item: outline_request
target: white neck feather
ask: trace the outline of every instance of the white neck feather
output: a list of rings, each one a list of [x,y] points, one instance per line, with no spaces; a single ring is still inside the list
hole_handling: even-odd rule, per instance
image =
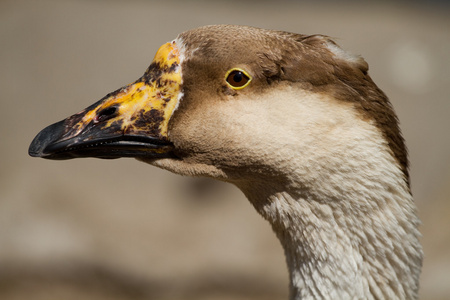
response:
[[[382,182],[364,184],[361,179],[349,184],[354,187],[347,194],[342,190],[331,196],[305,190],[298,190],[278,192],[271,192],[267,185],[263,187],[254,186],[251,190],[243,189],[257,209],[272,225],[284,248],[290,275],[290,299],[416,299],[421,261],[421,249],[418,241],[417,220],[412,199],[405,183],[387,178]]]
[[[152,164],[184,175],[203,175],[231,182],[239,187],[261,215],[271,223],[285,250],[291,281],[291,299],[416,299],[422,256],[415,207],[405,177],[381,132],[370,119],[361,117],[350,103],[338,101],[327,95],[309,93],[286,84],[264,95],[215,102],[213,106],[202,106],[201,116],[213,116],[207,126],[203,126],[204,119],[189,128],[195,129],[183,139],[195,144],[189,149],[203,149],[184,160],[157,160]]]
[[[418,295],[418,285],[422,256],[418,228],[419,222],[413,200],[401,169],[379,131],[368,121],[355,118],[348,118],[355,126],[338,126],[346,131],[334,128],[333,134],[322,134],[318,142],[327,143],[323,147],[301,148],[301,155],[286,147],[270,154],[273,159],[272,168],[279,168],[287,178],[237,183],[261,215],[270,222],[284,248],[290,275],[291,299],[416,299]]]

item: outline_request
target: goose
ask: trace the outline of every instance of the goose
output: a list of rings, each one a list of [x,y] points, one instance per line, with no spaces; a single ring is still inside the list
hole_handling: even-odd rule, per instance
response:
[[[142,78],[111,93],[82,111],[44,129],[34,138],[28,150],[31,156],[57,160],[84,157],[111,158],[132,157],[149,164],[181,175],[209,177],[234,184],[242,191],[260,215],[269,222],[284,249],[290,280],[290,299],[417,299],[423,254],[420,242],[419,221],[410,189],[407,152],[395,112],[387,97],[376,85],[368,74],[368,65],[363,58],[345,51],[332,39],[324,35],[306,35],[235,25],[211,25],[187,31],[160,47]]]

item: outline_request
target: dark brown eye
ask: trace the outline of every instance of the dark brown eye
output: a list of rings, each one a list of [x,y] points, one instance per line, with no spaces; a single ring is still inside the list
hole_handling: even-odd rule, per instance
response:
[[[251,79],[249,75],[243,70],[237,69],[233,69],[228,72],[227,73],[226,78],[226,82],[234,89],[241,89],[245,87],[250,83]]]

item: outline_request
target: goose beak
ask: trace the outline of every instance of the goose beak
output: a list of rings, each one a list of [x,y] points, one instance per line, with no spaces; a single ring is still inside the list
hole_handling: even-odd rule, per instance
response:
[[[164,45],[159,49],[152,63],[143,76],[135,82],[109,94],[99,101],[80,112],[45,128],[35,137],[29,148],[29,155],[35,157],[41,157],[49,159],[68,159],[82,157],[113,158],[126,157],[151,157],[155,158],[172,157],[173,146],[168,137],[168,126],[170,118],[177,106],[181,95],[181,71],[179,55],[176,45],[172,42]]]

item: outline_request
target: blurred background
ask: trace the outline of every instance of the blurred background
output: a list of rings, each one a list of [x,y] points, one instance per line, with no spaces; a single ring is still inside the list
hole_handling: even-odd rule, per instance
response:
[[[0,261],[0,299],[287,299],[288,279],[283,252],[269,225],[259,217],[241,193],[233,186],[205,179],[184,178],[129,159],[105,160],[88,159],[67,161],[50,161],[28,157],[27,150],[32,138],[44,127],[79,111],[110,92],[141,77],[160,45],[175,38],[178,33],[201,25],[226,23],[248,25],[308,34],[321,33],[335,37],[344,48],[361,55],[368,61],[372,78],[389,96],[397,111],[410,152],[413,191],[423,223],[421,229],[426,257],[421,282],[421,299],[450,299],[450,102],[448,90],[450,86],[450,6],[444,2],[394,1],[306,1],[139,1],[1,0],[0,5]]]

